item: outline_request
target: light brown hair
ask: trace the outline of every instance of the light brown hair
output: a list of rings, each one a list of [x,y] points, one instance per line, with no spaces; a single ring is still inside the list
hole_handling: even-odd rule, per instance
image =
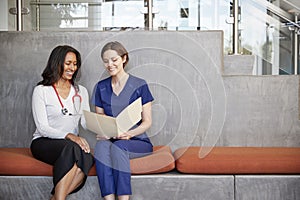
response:
[[[127,51],[124,46],[120,43],[116,41],[112,41],[114,42],[109,42],[103,46],[105,47],[102,48],[101,55],[102,60],[103,58],[103,54],[108,50],[113,50],[117,52],[119,56],[121,56],[122,60],[123,59],[125,55],[126,56],[126,60],[123,64],[123,67],[124,69],[127,64],[129,60],[128,52]]]

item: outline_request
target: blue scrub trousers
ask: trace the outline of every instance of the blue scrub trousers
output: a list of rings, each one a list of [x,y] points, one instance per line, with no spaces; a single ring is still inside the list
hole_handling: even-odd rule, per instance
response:
[[[112,194],[121,195],[132,195],[131,186],[131,178],[130,163],[130,159],[140,157],[147,155],[153,151],[152,144],[141,140],[136,140],[132,139],[130,140],[100,140],[96,143],[94,155],[98,180],[100,187],[102,197]]]

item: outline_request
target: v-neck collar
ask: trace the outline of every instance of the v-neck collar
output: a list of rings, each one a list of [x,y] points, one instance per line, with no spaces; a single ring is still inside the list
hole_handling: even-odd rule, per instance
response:
[[[124,91],[125,90],[126,90],[129,80],[131,77],[131,76],[132,75],[128,74],[129,75],[127,80],[126,81],[124,86],[121,91],[120,91],[118,95],[113,91],[112,84],[112,78],[111,76],[110,83],[110,88],[112,92],[113,95],[117,97],[119,97]]]
[[[72,93],[73,86],[71,84],[71,87],[67,97],[65,98],[62,97],[58,92],[55,86],[52,86],[58,98],[59,98],[63,101],[66,101],[72,97],[70,97]]]

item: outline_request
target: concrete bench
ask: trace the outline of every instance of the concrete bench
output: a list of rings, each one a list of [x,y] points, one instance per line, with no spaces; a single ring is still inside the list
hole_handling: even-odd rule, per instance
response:
[[[179,172],[193,174],[265,174],[300,174],[300,147],[215,147],[211,148],[191,147],[183,147],[178,149],[173,153],[176,161],[176,168]],[[200,151],[210,151],[205,157],[201,158]]]
[[[0,192],[0,199],[50,199],[50,191],[52,183],[52,166],[38,160],[33,157],[29,148],[0,148],[0,185],[1,183]],[[133,175],[158,174],[158,173],[162,174],[171,171],[175,168],[175,162],[170,147],[166,146],[154,146],[152,154],[144,157],[133,159],[131,161],[131,171]],[[83,190],[75,194],[73,194],[68,198],[75,199],[99,199],[101,194],[98,185],[95,166],[93,166],[89,172],[87,182]]]
[[[169,147],[156,146],[153,154],[142,158],[134,159],[131,162],[133,194],[132,200],[153,199],[187,199],[191,200],[196,199],[267,199],[298,199],[300,196],[300,148],[270,147],[216,147],[212,148],[208,155],[203,158],[199,158],[199,153],[200,147],[185,147],[175,150],[174,158]],[[0,148],[0,199],[38,199],[49,198],[52,181],[52,167],[33,158],[28,148]],[[90,172],[85,187],[77,193],[70,195],[69,199],[89,199],[87,200],[99,199],[101,194],[99,188],[94,166]]]
[[[29,148],[0,148],[0,175],[26,176],[52,176],[52,166],[38,160],[33,157]],[[149,174],[162,173],[170,171],[174,169],[175,167],[174,159],[171,152],[170,148],[166,146],[155,146],[152,154],[144,157],[133,159],[131,161],[131,170],[132,174]],[[95,177],[96,173],[95,166],[93,166],[88,174]]]

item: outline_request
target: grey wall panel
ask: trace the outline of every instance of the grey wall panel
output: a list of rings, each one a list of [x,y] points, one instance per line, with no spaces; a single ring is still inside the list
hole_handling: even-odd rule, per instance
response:
[[[180,175],[168,176],[160,175],[162,176],[138,176],[133,178],[133,200],[148,200],[152,199],[167,200],[229,200],[234,200],[234,176],[224,176],[212,175],[208,176],[202,175]]]
[[[221,145],[228,146],[300,146],[300,122],[298,119],[298,88],[299,76],[224,76],[224,80],[226,91],[227,101],[226,118],[222,134],[219,141]]]
[[[233,176],[224,176],[178,175],[166,174],[168,175],[163,175],[135,176],[132,177],[132,181],[133,194],[131,197],[132,200],[152,200],[156,199],[161,200],[219,200],[219,199],[226,200],[233,200],[234,196],[234,181]],[[11,200],[21,200],[28,199],[33,200],[50,199],[50,194],[52,187],[52,177],[7,177],[1,177],[0,182],[1,185],[0,190],[0,199]],[[101,199],[101,194],[96,176],[89,176],[85,185],[79,192],[68,196],[68,200],[77,200],[81,199],[88,200],[96,200]]]
[[[235,193],[236,200],[250,200],[248,199],[255,200],[296,200],[300,199],[300,176],[266,176],[261,175],[257,176],[236,176],[235,187]]]
[[[46,177],[42,176],[38,177],[8,176],[1,176],[0,181],[1,186],[0,189],[0,199],[7,200],[21,200],[30,199],[34,200],[43,199],[50,199],[51,195],[51,191],[53,186],[52,181],[52,177]]]
[[[228,55],[224,56],[224,67],[223,74],[226,75],[252,75],[256,74],[254,69],[255,57],[254,55]]]

